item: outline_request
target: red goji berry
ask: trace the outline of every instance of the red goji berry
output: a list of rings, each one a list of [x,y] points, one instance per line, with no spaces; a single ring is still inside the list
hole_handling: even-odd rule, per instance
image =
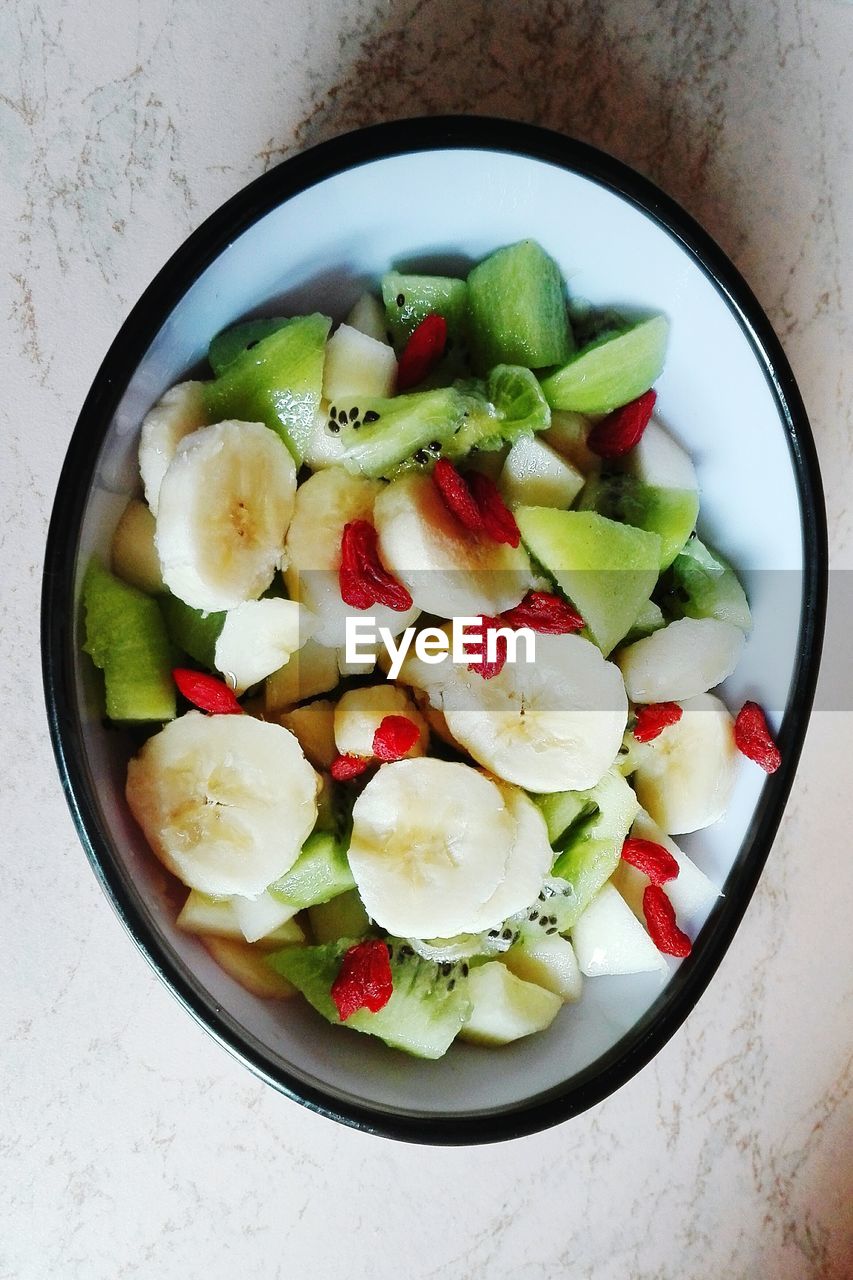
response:
[[[438,459],[432,473],[432,478],[446,507],[457,520],[470,532],[479,533],[483,531],[483,520],[479,509],[466,480],[447,459]]]
[[[447,324],[445,318],[436,312],[425,317],[412,332],[399,358],[396,386],[398,392],[406,390],[420,383],[444,355],[447,337]]]
[[[752,701],[746,701],[735,719],[734,732],[735,744],[740,752],[756,763],[769,774],[775,772],[781,764],[781,754],[770,732],[764,712],[758,704]]]
[[[682,718],[683,710],[677,702],[663,702],[638,707],[636,715],[636,721],[633,731],[634,738],[639,742],[644,743],[656,739],[665,728],[678,722]]]
[[[476,672],[485,679],[491,679],[502,671],[507,659],[508,650],[506,637],[500,634],[496,636],[494,659],[490,660],[488,656],[488,632],[503,627],[502,618],[482,616],[475,627],[470,626],[466,627],[466,636],[473,640],[479,638],[480,642],[479,655],[469,662],[468,669]]]
[[[643,910],[650,936],[660,952],[679,958],[683,958],[689,955],[692,949],[691,939],[677,926],[673,905],[665,892],[659,885],[651,884],[646,887],[643,896]]]
[[[387,944],[379,939],[368,939],[349,948],[342,958],[338,974],[332,985],[330,993],[338,1011],[341,1021],[345,1021],[354,1013],[363,1008],[376,1013],[387,1004],[393,992],[393,981]]]
[[[502,614],[501,621],[513,627],[527,627],[540,634],[569,634],[581,630],[585,625],[583,619],[572,606],[554,594],[538,591],[529,591],[520,604]]]
[[[371,762],[369,758],[350,754],[343,754],[335,757],[330,766],[331,776],[337,781],[348,781],[358,776],[367,770]]]
[[[653,885],[661,885],[677,876],[679,872],[678,862],[670,852],[658,843],[640,838],[629,837],[624,841],[620,858],[647,876]]]
[[[373,740],[373,755],[382,762],[392,762],[402,759],[420,737],[420,729],[409,717],[397,715],[385,716],[375,732]]]
[[[657,398],[655,390],[649,390],[638,398],[612,412],[590,431],[587,442],[589,449],[601,458],[614,459],[622,456],[636,446],[649,422]]]
[[[412,596],[383,566],[379,555],[377,534],[373,525],[363,519],[347,522],[343,529],[341,547],[341,563],[339,571],[339,585],[342,600],[353,608],[365,609],[379,603],[399,612],[412,608]]]
[[[233,689],[223,681],[210,675],[189,669],[177,668],[171,672],[180,694],[199,709],[212,714],[242,714],[243,710]]]
[[[470,491],[478,508],[484,530],[489,537],[496,542],[510,545],[513,549],[518,546],[520,541],[520,531],[514,516],[505,504],[494,482],[482,472],[473,471],[468,474],[467,479]]]

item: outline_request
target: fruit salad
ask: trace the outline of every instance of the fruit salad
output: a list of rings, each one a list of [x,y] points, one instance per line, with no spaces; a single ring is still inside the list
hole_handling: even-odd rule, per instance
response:
[[[691,458],[655,415],[669,327],[664,315],[627,319],[570,302],[557,264],[535,241],[496,250],[462,279],[388,272],[337,327],[325,314],[248,320],[212,337],[207,375],[170,388],[142,421],[139,444],[140,496],[131,499],[114,532],[109,565],[93,560],[84,577],[85,649],[102,673],[107,717],[143,729],[144,741],[127,768],[126,800],[153,853],[187,891],[176,924],[199,939],[228,974],[262,999],[304,998],[324,1019],[422,1057],[440,1058],[456,1039],[499,1046],[546,1029],[597,975],[667,974],[687,956],[719,890],[672,838],[711,825],[726,812],[740,754],[773,771],[780,760],[760,708],[750,702],[735,716],[714,691],[735,669],[751,626],[748,602],[732,566],[696,534],[700,488]]]

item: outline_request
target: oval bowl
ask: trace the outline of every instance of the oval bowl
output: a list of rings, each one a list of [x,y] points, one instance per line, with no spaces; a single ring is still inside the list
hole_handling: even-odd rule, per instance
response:
[[[239,192],[192,234],[147,289],[115,339],[85,401],[62,469],[47,541],[42,606],[43,670],[50,728],[59,772],[81,840],[103,888],[146,959],[191,1014],[250,1069],[294,1100],[341,1122],[393,1138],[437,1144],[490,1142],[534,1132],[572,1117],[617,1089],[661,1049],[704,991],[737,929],[768,855],[796,769],[815,687],[825,610],[827,561],[824,507],[813,441],[802,402],[780,344],[750,289],[709,235],[652,183],[590,146],[541,129],[501,120],[461,117],[401,121],[345,135],[286,161]],[[723,821],[682,841],[686,850],[724,890],[689,956],[662,988],[647,976],[589,980],[582,1003],[562,1013],[548,1031],[496,1051],[458,1045],[439,1063],[411,1060],[368,1038],[332,1029],[299,1000],[282,1005],[253,998],[218,968],[200,943],[175,928],[175,894],[127,812],[122,789],[132,736],[104,726],[97,675],[81,653],[79,593],[83,568],[93,552],[104,552],[125,500],[137,488],[136,445],[140,420],[162,393],[202,361],[212,335],[245,315],[322,310],[341,319],[358,294],[392,264],[454,271],[507,242],[535,237],[558,260],[573,295],[597,304],[667,312],[672,326],[667,365],[658,385],[660,416],[693,455],[702,487],[700,531],[725,553],[743,576],[755,624],[741,664],[723,690],[732,709],[751,696],[767,708],[783,753],[783,766],[769,779],[755,766],[741,768],[731,808]]]

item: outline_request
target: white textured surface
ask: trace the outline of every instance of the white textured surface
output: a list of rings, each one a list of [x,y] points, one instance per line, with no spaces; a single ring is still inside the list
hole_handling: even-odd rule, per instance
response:
[[[781,334],[811,414],[824,469],[836,568],[853,565],[850,383],[853,66],[853,7],[840,3],[583,2],[575,5],[434,0],[398,4],[225,0],[212,5],[51,0],[13,3],[0,10],[0,311],[6,328],[0,356],[2,714],[0,821],[4,892],[0,949],[3,1091],[0,1100],[0,1275],[3,1279],[265,1275],[411,1276],[465,1280],[524,1263],[526,1276],[692,1280],[714,1274],[793,1280],[851,1275],[850,918],[853,906],[847,832],[851,710],[816,714],[781,833],[741,930],[701,1005],[655,1062],[606,1103],[558,1129],[491,1150],[412,1149],[344,1130],[288,1102],[253,1080],[182,1013],[126,939],[86,865],[54,774],[42,709],[36,630],[40,565],[50,503],[72,423],[105,349],[134,300],[186,233],[233,191],[279,157],[348,126],[423,110],[486,110],[546,122],[602,145],[656,179],[705,224],[741,267]]]

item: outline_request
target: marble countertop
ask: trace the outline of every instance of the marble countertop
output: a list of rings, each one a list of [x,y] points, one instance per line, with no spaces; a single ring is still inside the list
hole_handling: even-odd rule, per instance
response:
[[[98,888],[75,835],[53,765],[43,709],[38,652],[38,608],[42,552],[56,479],[77,412],[107,346],[141,290],[187,233],[241,185],[295,150],[359,124],[426,111],[497,113],[547,124],[600,145],[656,180],[708,228],[745,274],[781,335],[810,412],[824,471],[835,570],[853,568],[853,367],[851,121],[853,117],[853,5],[833,1],[581,0],[575,4],[497,0],[185,0],[38,0],[12,0],[0,9],[0,317],[0,450],[2,846],[0,1176],[0,1280],[117,1280],[121,1277],[344,1276],[468,1280],[518,1266],[529,1279],[696,1280],[711,1275],[796,1280],[853,1276],[850,941],[853,888],[847,831],[853,704],[815,713],[784,823],[743,925],[707,994],[657,1059],[613,1097],[558,1129],[494,1148],[442,1150],[401,1146],[339,1127],[282,1098],[249,1075],[187,1017],[139,956]]]

